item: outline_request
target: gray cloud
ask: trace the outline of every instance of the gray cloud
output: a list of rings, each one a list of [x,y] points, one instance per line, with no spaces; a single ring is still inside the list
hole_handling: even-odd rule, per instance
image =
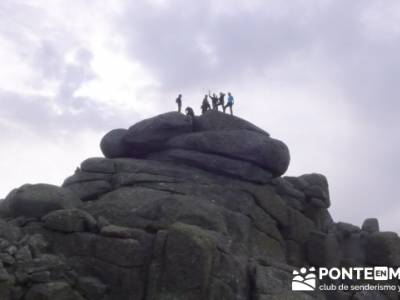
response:
[[[396,35],[390,39],[382,40],[378,33],[374,32],[364,24],[365,14],[374,5],[375,1],[324,1],[318,4],[299,1],[278,4],[265,0],[256,10],[246,10],[241,7],[235,8],[235,2],[224,2],[229,13],[217,12],[213,9],[213,1],[204,1],[200,3],[192,1],[176,1],[157,9],[144,0],[128,4],[118,22],[133,58],[138,59],[154,72],[167,90],[183,87],[204,88],[214,81],[223,84],[228,81],[238,83],[269,74],[271,80],[279,80],[273,72],[291,59],[302,61],[315,73],[313,80],[320,78],[328,80],[349,95],[356,112],[392,114],[394,108],[398,109],[397,86],[400,70],[400,58],[396,54],[400,46],[400,39]],[[210,48],[208,53],[203,47]]]
[[[76,92],[87,83],[97,77],[91,66],[93,55],[92,51],[76,36],[74,31],[60,25],[58,20],[41,7],[17,2],[0,2],[0,37],[12,44],[20,61],[33,71],[34,77],[25,82],[26,90],[0,89],[0,120],[6,123],[17,123],[41,135],[64,133],[73,134],[78,130],[89,129],[99,131],[107,130],[115,126],[128,125],[128,119],[139,117],[134,112],[121,109],[87,97],[75,96]],[[46,90],[49,84],[53,86],[50,95]],[[69,60],[65,58],[69,53]],[[5,64],[7,58],[3,57]]]
[[[129,125],[128,119],[138,119],[137,115],[133,113],[120,111],[111,106],[102,104],[90,99],[84,98],[73,98],[69,104],[63,106],[61,111],[55,107],[52,99],[44,97],[25,96],[15,93],[0,91],[0,120],[16,123],[29,129],[42,136],[64,133],[72,135],[78,131],[87,129],[99,131],[109,130],[111,128]]]

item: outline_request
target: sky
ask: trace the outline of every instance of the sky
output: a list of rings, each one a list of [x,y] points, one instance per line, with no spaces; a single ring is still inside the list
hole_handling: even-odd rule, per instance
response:
[[[195,108],[198,114],[202,96],[209,91],[231,91],[235,98],[235,113],[268,131],[274,137],[282,140],[290,147],[291,163],[287,175],[296,176],[307,173],[321,173],[328,177],[332,205],[330,211],[335,221],[349,222],[360,226],[365,218],[377,217],[383,230],[400,231],[400,192],[397,188],[400,166],[400,100],[400,2],[396,0],[295,0],[287,1],[265,0],[107,0],[101,1],[79,0],[2,0],[0,6],[0,164],[3,175],[0,186],[0,198],[4,198],[10,190],[25,183],[45,182],[60,185],[86,157],[101,156],[99,141],[106,132],[115,128],[126,128],[144,118],[175,109],[175,96],[182,92],[184,104]]]

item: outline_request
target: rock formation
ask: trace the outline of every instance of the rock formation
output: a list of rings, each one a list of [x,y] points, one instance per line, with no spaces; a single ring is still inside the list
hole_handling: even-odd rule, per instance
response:
[[[330,201],[327,178],[319,174],[308,174],[297,177],[282,177],[289,165],[289,152],[286,145],[252,124],[239,118],[213,111],[193,119],[172,112],[139,122],[128,129],[115,129],[104,136],[100,146],[106,158],[90,158],[82,162],[80,168],[59,187],[48,185],[25,185],[12,191],[1,204],[0,235],[0,299],[45,300],[190,300],[345,299],[397,299],[397,293],[301,292],[291,292],[292,270],[306,266],[333,266],[400,265],[400,239],[396,233],[380,232],[377,219],[367,219],[361,228],[347,223],[334,223],[328,211]]]

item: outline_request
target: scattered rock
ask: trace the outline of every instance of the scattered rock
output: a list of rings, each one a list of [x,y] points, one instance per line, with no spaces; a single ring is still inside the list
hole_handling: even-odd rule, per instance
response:
[[[6,253],[13,256],[17,253],[18,249],[15,245],[10,245],[12,246],[7,247],[5,251],[5,253]]]
[[[0,260],[6,265],[14,265],[15,263],[15,258],[11,255],[7,253],[0,253]]]
[[[377,219],[375,218],[368,218],[367,220],[366,218],[362,225],[362,227],[361,229],[365,231],[371,233],[380,231],[379,230],[379,224]]]
[[[32,255],[30,250],[28,246],[24,246],[18,250],[15,254],[15,258],[18,264],[25,264],[31,261],[32,259]]]
[[[7,196],[6,200],[11,216],[16,217],[20,216],[35,217],[40,217],[52,211],[65,208],[71,208],[79,206],[81,202],[77,196],[67,189],[58,187],[53,185],[43,184],[37,184],[33,185],[27,184],[19,188],[14,190]]]
[[[48,248],[49,244],[48,243],[44,238],[42,234],[35,234],[31,235],[26,235],[26,239],[23,243],[19,242],[23,245],[28,245],[30,250],[31,250],[33,257],[37,257],[38,256],[43,252],[45,252]]]
[[[366,245],[367,263],[374,265],[389,266],[397,267],[400,266],[400,238],[396,233],[392,232],[374,232],[367,237]]]
[[[21,234],[21,229],[13,224],[11,220],[11,222],[6,222],[5,220],[1,219],[0,220],[0,238],[2,238],[3,239],[2,246],[6,247],[5,243],[9,245],[9,242],[15,242],[21,238],[22,232]]]
[[[88,231],[96,226],[96,221],[91,215],[84,211],[77,209],[65,209],[61,210],[54,211],[46,215],[41,219],[45,227],[54,230],[65,232],[79,232]]]

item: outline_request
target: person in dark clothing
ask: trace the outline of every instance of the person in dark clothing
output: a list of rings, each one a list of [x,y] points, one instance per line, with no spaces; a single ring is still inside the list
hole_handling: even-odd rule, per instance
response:
[[[190,107],[186,107],[185,112],[186,112],[186,116],[192,117],[193,119],[194,115],[194,112],[192,108]]]
[[[220,93],[218,105],[220,105],[222,108],[223,112],[225,112],[225,94],[221,92]]]
[[[233,115],[233,110],[232,108],[234,104],[234,99],[232,95],[230,94],[232,93],[228,93],[228,100],[226,105],[225,106],[224,105],[225,111],[228,106],[230,109],[230,114]]]
[[[202,103],[201,108],[202,113],[203,115],[206,111],[211,109],[211,108],[210,104],[208,100],[208,96],[206,94],[205,96]]]
[[[182,103],[182,96],[183,95],[179,94],[177,100],[176,98],[176,102],[178,106],[178,112],[181,113]]]
[[[218,97],[214,92],[212,96],[209,90],[209,96],[212,102],[212,109],[214,110],[218,110]]]

